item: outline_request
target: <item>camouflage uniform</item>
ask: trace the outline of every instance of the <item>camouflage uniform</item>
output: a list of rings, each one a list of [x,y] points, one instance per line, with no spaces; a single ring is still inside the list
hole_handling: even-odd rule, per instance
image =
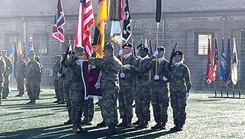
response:
[[[137,59],[136,63],[131,69],[135,71],[137,75],[136,78],[136,100],[135,98],[136,106],[136,115],[140,123],[139,125],[141,125],[138,127],[143,127],[148,125],[148,121],[150,120],[150,96],[151,98],[150,90],[150,86],[151,68],[152,59],[150,57],[146,57],[144,60],[138,59]]]
[[[94,108],[94,104],[93,100],[95,99],[91,98],[88,98],[86,101],[86,103],[84,109],[84,118],[83,123],[89,125],[90,125],[94,115],[94,110],[95,112]]]
[[[28,104],[30,103],[31,104],[35,104],[36,98],[37,100],[37,95],[40,90],[40,78],[39,78],[41,75],[41,69],[40,64],[34,59],[32,59],[27,63],[25,75],[26,77],[26,87],[30,101]],[[34,52],[33,52],[31,53],[30,54],[30,55],[34,55]]]
[[[15,67],[16,65],[15,71],[16,77],[15,75],[17,83],[17,87],[19,91],[19,94],[15,96],[23,96],[24,92],[24,81],[25,75],[22,73],[25,73],[26,66],[26,62],[23,60],[23,56],[20,55],[18,61],[17,60]]]
[[[63,90],[63,80],[60,80],[62,79],[58,77],[57,74],[60,70],[61,66],[61,56],[58,56],[56,57],[58,60],[55,64],[53,68],[54,78],[55,93],[56,95],[57,101],[56,101],[57,103],[63,101],[64,101],[64,94],[62,88]]]
[[[135,80],[134,76],[132,72],[133,71],[127,70],[121,70],[120,76],[119,80],[120,79],[119,101],[119,108],[120,118],[122,118],[122,122],[121,125],[124,126],[124,124],[128,124],[126,125],[129,126],[131,125],[131,121],[133,116],[133,111],[132,106],[133,100],[134,84],[132,84]],[[129,57],[125,58],[124,56],[121,58],[122,62],[123,65],[127,64],[134,65],[136,59],[134,58],[132,54]],[[125,78],[124,76],[125,74]],[[120,124],[119,125],[120,127]]]
[[[71,106],[70,91],[71,83],[73,78],[72,75],[73,77],[72,69],[68,67],[65,67],[62,74],[64,74],[64,78],[63,87],[64,96],[66,103],[66,108],[67,106],[69,121],[71,118],[71,114],[70,116],[71,110]]]
[[[105,58],[91,58],[89,59],[89,63],[96,66],[100,68],[102,73],[101,82],[101,88],[103,92],[102,95],[101,106],[102,104],[102,114],[104,119],[105,125],[109,126],[109,129],[111,125],[117,125],[118,121],[117,108],[117,103],[116,105],[117,99],[117,97],[119,89],[119,82],[118,75],[122,65],[120,60],[113,55],[111,57]],[[106,45],[105,48],[106,50]]]
[[[170,90],[171,106],[173,110],[173,113],[174,123],[176,126],[180,126],[181,129],[185,123],[186,118],[186,114],[185,109],[187,104],[186,103],[186,92],[190,90],[191,86],[190,76],[190,72],[189,69],[185,64],[181,63],[178,65],[174,65],[170,74],[171,79],[170,84]]]
[[[6,69],[4,75],[4,83],[2,98],[7,98],[9,94],[9,86],[10,78],[9,76],[13,70],[13,64],[11,60],[11,59],[6,56],[7,52],[8,51],[2,51],[3,57],[5,61],[6,65]]]
[[[81,66],[77,57],[74,56],[72,57],[66,61],[66,65],[73,71],[71,71],[72,75],[71,74],[72,79],[70,83],[70,92],[69,96],[71,104],[70,116],[73,126],[80,127],[81,125],[81,119],[85,104],[86,104],[86,101],[84,99],[84,93],[85,89],[84,82],[82,78],[82,74],[81,74],[84,69],[81,69]],[[84,65],[86,61],[83,61],[82,64],[83,64],[83,68],[85,68]],[[69,87],[68,85],[67,87]]]
[[[39,56],[36,56],[35,59],[38,63],[41,69],[41,75],[40,73],[38,77],[39,79],[39,86],[38,90],[39,90],[37,94],[37,99],[39,99],[39,97],[41,90],[40,86],[41,82],[42,75],[43,71],[43,65],[41,64]]]
[[[169,104],[168,83],[166,82],[168,81],[163,81],[163,79],[164,75],[167,79],[168,77],[168,67],[167,67],[169,62],[167,60],[163,59],[162,61],[158,61],[157,64],[157,74],[155,73],[156,71],[156,60],[155,60],[151,63],[153,64],[151,85],[150,84],[151,92],[151,101],[153,109],[153,112],[154,118],[157,124],[157,125],[151,128],[155,129],[160,128],[165,128],[165,124],[167,123],[168,117],[167,111]],[[159,80],[154,80],[154,76],[157,75],[159,76]]]
[[[4,58],[0,55],[0,106],[2,102],[2,96],[3,86],[4,78],[3,74],[4,74],[6,66]]]

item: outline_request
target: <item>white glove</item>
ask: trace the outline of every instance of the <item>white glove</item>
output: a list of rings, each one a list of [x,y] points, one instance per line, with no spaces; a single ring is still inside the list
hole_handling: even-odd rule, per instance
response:
[[[164,75],[162,79],[164,80],[162,81],[167,81],[168,80]]]
[[[159,80],[159,76],[157,75],[155,75],[154,78],[154,80]]]
[[[158,49],[157,51],[156,49],[153,55],[155,57],[157,57],[159,53]]]
[[[98,82],[99,83],[96,82],[94,87],[97,89],[99,89],[101,84]]]
[[[117,55],[122,56],[124,54],[123,51],[124,50],[119,50],[119,54]]]
[[[62,74],[58,72],[57,75],[59,77],[63,76],[62,75]]]
[[[127,65],[123,65],[124,69],[130,70],[130,64],[125,64]]]
[[[190,97],[189,96],[189,91],[187,91],[186,94],[186,98]]]

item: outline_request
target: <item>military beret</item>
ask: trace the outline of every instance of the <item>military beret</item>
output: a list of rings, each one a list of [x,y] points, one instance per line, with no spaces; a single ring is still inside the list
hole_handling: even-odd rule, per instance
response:
[[[175,57],[177,55],[181,55],[182,57],[183,53],[184,52],[178,51],[175,52]]]
[[[165,51],[165,48],[163,46],[159,46],[157,50],[160,51]]]
[[[126,43],[121,47],[124,48],[125,46],[129,47],[133,47],[131,43]]]
[[[110,43],[106,43],[104,47],[104,50],[108,49],[113,50],[114,50],[114,46]]]
[[[84,47],[82,46],[76,46],[75,49],[76,52],[80,53],[84,53]]]
[[[137,48],[139,48],[140,51],[144,51],[148,53],[149,50],[148,47],[147,48],[144,44],[140,44]]]

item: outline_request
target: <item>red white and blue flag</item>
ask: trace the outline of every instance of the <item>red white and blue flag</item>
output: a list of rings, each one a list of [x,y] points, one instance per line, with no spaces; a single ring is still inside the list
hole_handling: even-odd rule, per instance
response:
[[[64,32],[63,25],[64,25],[66,21],[65,22],[65,18],[61,2],[61,0],[58,0],[58,2],[55,16],[53,28],[52,32],[52,36],[59,40],[59,41],[63,42],[65,41]]]
[[[92,55],[92,48],[93,50],[91,43],[91,33],[90,29],[91,27],[94,23],[94,18],[92,5],[92,1],[90,0],[80,0],[79,15],[77,27],[77,29],[75,37],[75,43],[74,41],[75,46],[82,46],[84,47],[86,56],[89,57]]]

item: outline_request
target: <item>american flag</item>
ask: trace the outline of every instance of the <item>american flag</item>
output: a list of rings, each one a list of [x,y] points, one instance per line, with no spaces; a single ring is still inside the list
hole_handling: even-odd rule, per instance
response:
[[[75,37],[75,46],[82,46],[84,47],[86,56],[89,57],[92,55],[91,35],[90,27],[94,24],[94,18],[92,4],[91,0],[80,0],[79,15],[77,29]]]
[[[58,0],[58,2],[55,16],[53,28],[52,32],[52,36],[59,40],[59,41],[64,42],[65,40],[63,26],[64,25],[66,21],[65,20],[64,13],[62,9],[62,5],[60,0]]]

